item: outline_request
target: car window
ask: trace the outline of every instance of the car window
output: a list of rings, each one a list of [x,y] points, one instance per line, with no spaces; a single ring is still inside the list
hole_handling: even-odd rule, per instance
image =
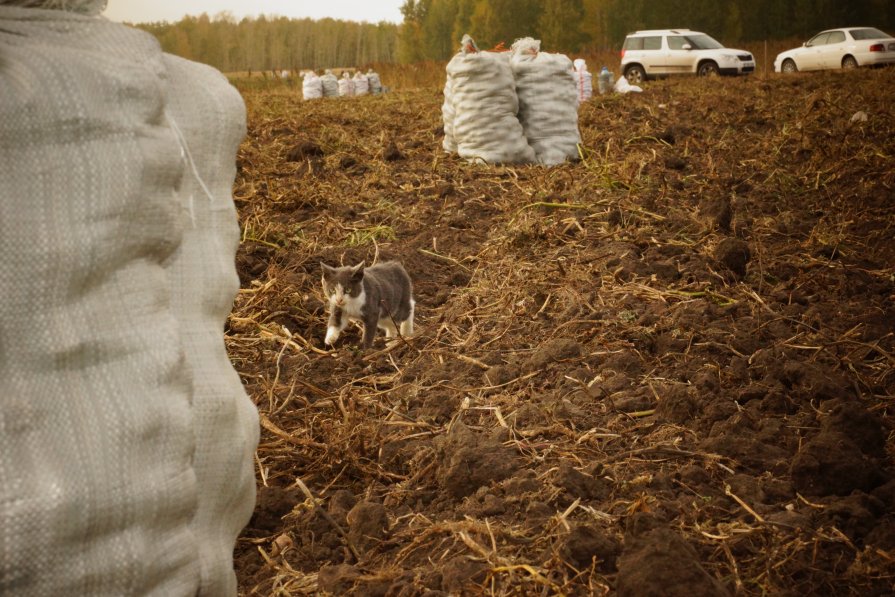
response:
[[[669,49],[675,50],[679,50],[683,49],[683,45],[688,42],[684,36],[667,36],[667,41]]]
[[[827,39],[826,43],[829,44],[841,43],[845,41],[845,33],[841,31],[835,31],[830,33]]]
[[[657,50],[661,49],[661,36],[651,36],[643,38],[643,50]]]
[[[689,35],[685,37],[692,47],[694,49],[719,49],[724,47],[721,43],[709,36],[704,34],[698,35]]]
[[[851,36],[856,40],[862,40],[886,38],[892,37],[875,28],[864,28],[862,29],[856,29],[850,30]]]
[[[630,50],[643,50],[643,37],[627,37],[622,48],[627,51]]]
[[[817,46],[826,44],[828,38],[830,34],[829,32],[824,32],[817,35],[810,39],[807,43],[808,46]]]

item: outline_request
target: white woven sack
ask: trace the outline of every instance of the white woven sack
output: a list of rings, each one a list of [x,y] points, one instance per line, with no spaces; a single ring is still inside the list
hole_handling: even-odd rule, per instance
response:
[[[0,162],[4,167],[0,190],[0,289],[0,570],[0,594],[22,596],[100,595],[195,595],[200,585],[198,539],[190,525],[197,508],[190,373],[181,344],[180,323],[171,311],[167,263],[182,242],[183,218],[174,194],[184,171],[177,136],[164,120],[164,66],[157,42],[148,34],[102,19],[54,10],[0,6]]]
[[[344,97],[349,97],[354,95],[354,82],[347,73],[343,73],[343,77],[338,80],[338,90],[339,96]]]
[[[302,88],[303,99],[306,100],[319,99],[323,97],[323,84],[321,78],[311,71],[303,75]]]
[[[631,85],[625,77],[621,76],[614,84],[612,88],[615,92],[619,93],[624,94],[632,92],[642,92],[642,88],[635,85]]]
[[[103,11],[107,4],[107,0],[0,0],[0,6],[14,6],[22,8],[56,9],[79,14],[93,16],[97,15]]]
[[[593,75],[587,69],[585,60],[579,58],[573,61],[575,81],[578,99],[579,104],[591,99],[593,94]]]
[[[476,50],[470,36],[464,36],[462,48],[447,65],[447,72],[452,81],[452,96],[454,111],[454,134],[460,157],[472,160],[483,160],[488,163],[528,163],[535,161],[535,153],[526,140],[522,127],[516,115],[519,108],[514,80],[507,53],[483,52]]]
[[[358,96],[363,95],[367,95],[369,92],[369,82],[367,77],[364,73],[357,72],[352,79],[354,84],[354,94]]]
[[[326,70],[324,75],[321,78],[323,97],[335,97],[339,96],[339,80],[330,70]]]
[[[0,7],[0,162],[10,168],[0,189],[0,246],[9,260],[0,265],[4,300],[0,305],[0,590],[1,595],[235,595],[231,550],[254,505],[251,455],[257,442],[257,416],[225,354],[220,333],[236,287],[233,259],[238,232],[230,192],[236,146],[244,131],[244,110],[237,94],[212,69],[163,55],[151,36],[107,21],[47,10]]]
[[[382,91],[381,79],[379,74],[371,70],[368,70],[367,75],[369,81],[370,91],[371,94],[380,94]]]
[[[258,415],[225,351],[223,329],[239,284],[234,261],[240,233],[231,191],[236,172],[236,153],[246,131],[245,108],[241,96],[216,69],[169,55],[164,56],[167,73],[167,114],[182,137],[187,172],[178,191],[181,204],[188,207],[180,212],[185,225],[181,246],[165,264],[171,283],[171,306],[178,321],[186,362],[191,367],[193,386],[193,429],[196,443],[193,464],[198,485],[198,509],[190,526],[198,542],[201,579],[200,596],[236,595],[236,580],[233,568],[233,551],[238,533],[247,524],[255,504],[253,457],[259,434]]]
[[[444,137],[442,143],[443,149],[449,153],[456,153],[458,149],[454,133],[454,125],[455,111],[453,107],[452,90],[452,81],[450,75],[446,79],[443,93],[444,99],[442,106]]]
[[[511,64],[519,100],[519,117],[529,143],[536,153],[538,161],[546,165],[555,165],[578,156],[578,145],[580,138],[578,126],[577,95],[571,62],[566,55],[539,52],[540,41],[524,38],[516,41],[513,45]]]

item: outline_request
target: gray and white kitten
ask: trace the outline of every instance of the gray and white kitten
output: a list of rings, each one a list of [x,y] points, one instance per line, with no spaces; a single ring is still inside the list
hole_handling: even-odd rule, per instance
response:
[[[412,281],[400,262],[389,261],[365,268],[363,262],[355,266],[332,267],[322,263],[323,276],[322,280],[323,288],[328,301],[330,315],[325,340],[326,345],[333,345],[350,321],[361,321],[364,327],[363,348],[372,347],[377,328],[385,329],[387,339],[397,337],[399,323],[401,336],[413,336],[413,323],[415,302],[412,296]]]

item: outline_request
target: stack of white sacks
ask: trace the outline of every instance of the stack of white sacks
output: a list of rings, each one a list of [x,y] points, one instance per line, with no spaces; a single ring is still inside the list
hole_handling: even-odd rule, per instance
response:
[[[479,52],[473,40],[467,34],[463,39],[461,50],[447,65],[448,79],[445,90],[445,133],[444,148],[449,151],[457,151],[460,156],[471,160],[480,159],[490,163],[525,163],[535,161],[536,157],[524,134],[522,125],[517,117],[519,102],[508,53]]]
[[[470,160],[482,160],[488,163],[537,163],[555,165],[577,156],[580,139],[577,120],[578,95],[571,61],[565,55],[540,52],[540,42],[529,38],[517,40],[510,52],[483,52],[478,50],[470,36],[464,35],[460,52],[448,63],[444,103],[442,107],[445,134],[443,145],[445,150]]]
[[[357,71],[353,77],[347,72],[343,72],[341,78],[336,77],[328,68],[320,78],[312,70],[304,71],[302,75],[303,79],[302,91],[304,100],[319,99],[325,97],[348,97],[382,93],[382,87],[379,75],[370,68],[366,74]]]

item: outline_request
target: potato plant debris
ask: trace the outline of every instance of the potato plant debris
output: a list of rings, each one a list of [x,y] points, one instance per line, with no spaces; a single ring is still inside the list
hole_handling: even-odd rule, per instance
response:
[[[580,107],[581,160],[552,167],[475,165],[442,152],[440,92],[410,91],[332,101],[302,102],[297,88],[244,89],[250,129],[239,156],[235,193],[243,235],[237,261],[242,287],[225,333],[229,354],[262,416],[257,509],[236,548],[240,594],[495,595],[887,594],[895,587],[895,488],[892,435],[895,382],[895,125],[891,69],[783,77],[650,82],[643,94],[600,96]],[[327,350],[319,264],[370,262],[399,259],[414,280],[417,335],[386,347],[381,335],[371,351],[357,351],[361,330],[348,328],[336,350]]]

